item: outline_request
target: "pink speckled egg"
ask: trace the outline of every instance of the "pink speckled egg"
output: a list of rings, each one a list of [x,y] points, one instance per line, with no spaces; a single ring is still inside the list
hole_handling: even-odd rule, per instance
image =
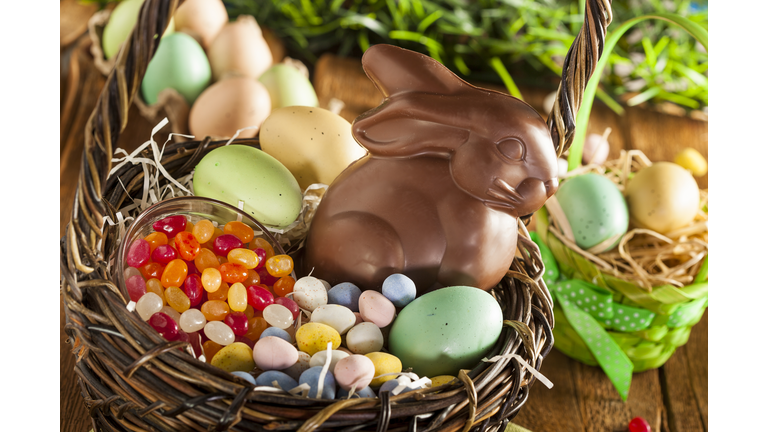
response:
[[[374,323],[380,328],[386,327],[395,319],[395,307],[393,303],[379,292],[371,290],[366,290],[360,295],[359,302],[359,311],[364,321]]]
[[[291,344],[283,339],[275,336],[268,336],[260,339],[254,346],[253,353],[254,361],[259,368],[263,370],[280,370],[285,369],[295,364],[299,358],[297,349]]]
[[[362,389],[369,385],[374,377],[375,367],[371,359],[363,355],[357,354],[342,358],[337,362],[333,372],[336,381],[341,388],[348,391],[353,387],[357,389]]]

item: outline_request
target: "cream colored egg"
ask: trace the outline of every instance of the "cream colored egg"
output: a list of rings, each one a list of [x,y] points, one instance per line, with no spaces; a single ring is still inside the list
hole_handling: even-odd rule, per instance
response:
[[[237,76],[230,76],[211,85],[200,94],[191,108],[189,118],[189,126],[191,133],[199,139],[209,136],[215,139],[231,138],[238,130],[250,127],[254,128],[241,131],[238,138],[251,138],[257,134],[258,128],[269,115],[271,108],[271,102],[268,92],[262,84],[253,79]]]
[[[229,20],[224,3],[220,0],[185,0],[178,8],[174,14],[174,18],[176,30],[189,34],[195,38],[203,47],[207,49],[216,36]]]
[[[208,55],[214,80],[218,80],[229,74],[237,74],[257,80],[264,72],[272,66],[273,60],[271,52],[254,17],[249,15],[242,15],[235,21],[226,24],[212,42],[208,50]]]
[[[631,218],[636,224],[656,231],[663,234],[688,225],[695,217],[699,209],[700,199],[698,185],[690,172],[675,163],[667,162],[657,162],[652,165],[639,171],[629,182],[626,188],[625,193]]]
[[[274,110],[264,122],[260,134],[261,148],[285,165],[295,176],[302,190],[314,183],[331,184],[336,177],[353,162],[364,156],[367,151],[353,139],[351,128],[351,124],[340,116],[322,108],[302,106],[292,106]]]

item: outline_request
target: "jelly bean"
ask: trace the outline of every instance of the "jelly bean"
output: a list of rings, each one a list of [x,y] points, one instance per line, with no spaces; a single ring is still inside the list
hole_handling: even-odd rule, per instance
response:
[[[215,227],[213,233],[211,237],[207,242],[202,245],[202,247],[209,249],[213,249],[214,242],[217,237],[223,234],[223,232],[220,227]]]
[[[248,319],[248,330],[245,335],[245,336],[252,340],[256,341],[260,338],[264,331],[270,328],[269,325],[263,317],[254,317]]]
[[[219,263],[219,267],[221,264],[228,263],[227,258],[224,256],[217,256],[217,259]]]
[[[284,369],[294,364],[298,359],[298,352],[294,346],[288,342],[277,337],[261,337],[256,343],[253,350],[253,358],[257,366],[263,370],[279,370]]]
[[[233,311],[225,317],[224,322],[226,324],[231,328],[236,336],[244,336],[248,331],[248,318],[243,312],[239,312]]]
[[[310,322],[317,322],[328,325],[332,327],[341,334],[344,334],[355,325],[356,318],[353,312],[344,306],[332,304],[328,304],[317,307],[312,313]]]
[[[199,331],[193,332],[186,332],[189,338],[190,344],[192,346],[195,358],[199,358],[199,356],[203,354],[202,344],[203,344],[202,338]]]
[[[230,372],[237,371],[248,372],[254,369],[256,365],[253,359],[253,350],[244,343],[234,342],[220,349],[214,356],[211,361],[211,365],[219,368],[225,371]]]
[[[194,224],[190,222],[192,221],[187,220],[185,228],[185,232],[189,232],[191,234],[193,230],[194,226]]]
[[[207,242],[212,238],[214,231],[214,226],[211,221],[206,219],[202,219],[195,224],[192,233],[198,242],[201,245]]]
[[[415,299],[417,292],[415,284],[412,280],[403,274],[396,273],[387,277],[383,283],[381,293],[397,307],[403,307]]]
[[[226,263],[220,265],[219,270],[221,274],[223,281],[229,283],[234,283],[238,282],[242,283],[248,276],[248,270],[243,264],[226,262]]]
[[[214,291],[215,292],[208,293],[209,300],[215,300],[228,301],[228,294],[230,287],[226,282],[222,282],[218,290]]]
[[[256,269],[259,276],[262,284],[267,286],[271,286],[280,278],[269,274],[268,270],[264,267],[265,268]]]
[[[328,293],[320,280],[310,276],[306,276],[297,280],[293,288],[293,300],[303,309],[313,311],[320,306],[328,303]]]
[[[163,272],[165,268],[165,265],[152,261],[139,268],[142,275],[147,280],[153,278],[160,279]]]
[[[267,258],[267,254],[265,250],[262,248],[257,248],[252,250],[255,252],[258,257],[258,261],[259,259],[257,266],[254,270],[259,270],[264,268],[266,263]]]
[[[131,277],[135,275],[139,275],[143,277],[140,270],[134,267],[127,267],[124,271],[123,275],[125,280],[127,281]]]
[[[293,343],[293,339],[291,335],[285,330],[274,327],[267,327],[260,335],[261,338],[265,337],[272,336],[278,337],[290,343]]]
[[[204,315],[200,310],[196,309],[189,309],[180,315],[179,324],[182,330],[189,333],[192,332],[196,332],[203,329],[207,321]]]
[[[336,381],[332,373],[328,371],[325,376],[323,389],[321,394],[318,395],[320,375],[323,367],[319,366],[315,366],[308,369],[301,374],[299,381],[299,385],[306,383],[310,386],[309,397],[311,398],[334,399],[336,392]]]
[[[349,350],[357,354],[365,354],[380,351],[384,343],[384,338],[380,328],[376,324],[369,322],[363,322],[356,325],[346,333],[346,345]]]
[[[222,283],[221,275],[218,268],[207,268],[203,270],[201,277],[201,281],[205,290],[209,293],[217,291],[220,287]]]
[[[194,260],[201,248],[201,246],[192,233],[184,231],[176,235],[174,242],[177,250],[182,259],[189,261]]]
[[[132,301],[136,302],[147,292],[146,287],[146,283],[143,277],[139,274],[132,276],[125,281],[126,286],[129,296]]]
[[[162,300],[164,305],[166,304],[165,297],[165,290],[158,278],[152,278],[146,281],[146,288],[147,292],[152,292],[159,296]]]
[[[630,422],[628,426],[629,432],[650,432],[651,430],[650,424],[646,420],[641,417],[634,417]]]
[[[236,221],[229,221],[223,228],[223,232],[226,234],[230,234],[235,235],[244,245],[251,241],[254,237],[254,233],[252,228],[242,222]]]
[[[248,295],[247,291],[245,287],[242,283],[237,282],[230,286],[227,297],[228,302],[231,310],[235,312],[244,312],[248,305]]]
[[[359,298],[362,292],[356,285],[348,282],[344,282],[334,286],[327,292],[328,298],[328,303],[336,304],[344,306],[355,312],[359,312]]]
[[[220,264],[214,252],[209,249],[202,248],[194,259],[195,267],[201,272],[208,268],[218,268]]]
[[[148,322],[161,336],[167,340],[171,341],[176,339],[179,333],[179,328],[177,323],[173,319],[163,312],[156,312],[150,318]]]
[[[151,233],[144,238],[150,245],[150,253],[154,252],[155,248],[160,245],[168,245],[168,238],[165,233],[161,232],[155,232],[157,231]]]
[[[219,300],[210,300],[202,304],[200,311],[204,314],[207,321],[223,321],[230,312],[229,306],[226,302]]]
[[[256,381],[255,379],[250,373],[241,371],[233,371],[232,374],[239,377],[244,379],[245,380],[249,383],[255,386],[256,385]]]
[[[170,306],[178,312],[182,313],[190,308],[190,300],[186,295],[179,287],[172,286],[165,289],[165,297],[168,304]]]
[[[205,326],[203,330],[207,337],[211,340],[223,346],[226,346],[234,342],[235,335],[230,327],[221,321],[209,321]]]
[[[150,259],[150,245],[145,239],[136,239],[128,249],[126,257],[126,262],[129,266],[138,268],[146,264]]]
[[[373,362],[367,357],[359,354],[353,354],[353,355],[340,359],[336,365],[332,369],[338,385],[345,390],[358,389],[367,387],[373,378],[375,370]]]
[[[248,319],[253,318],[255,315],[255,311],[251,305],[249,305],[251,304],[247,305],[245,310],[244,312]]]
[[[284,372],[275,370],[270,370],[262,373],[255,379],[255,385],[260,386],[276,387],[285,391],[289,391],[299,385],[298,382]]]
[[[256,310],[263,311],[266,307],[275,302],[274,295],[268,290],[262,286],[252,285],[247,288],[247,298],[248,304],[252,306]]]
[[[185,264],[187,264],[188,273],[188,277],[190,275],[196,275],[201,276],[201,273],[196,267],[193,260],[191,261],[185,261]]]
[[[287,297],[276,297],[274,303],[284,306],[291,311],[294,320],[296,320],[301,312],[301,310],[299,306],[296,302],[291,299]]]
[[[170,306],[163,306],[163,308],[159,311],[163,313],[164,313],[170,317],[178,324],[180,319],[180,315],[179,312],[174,309]]]
[[[243,335],[235,335],[235,342],[240,342],[245,344],[249,346],[252,350],[256,342]]]
[[[383,295],[377,291],[371,290],[366,290],[361,295],[359,299],[359,309],[362,316],[365,321],[372,322],[381,328],[383,328],[390,324],[394,319],[396,310],[395,305]]]
[[[158,245],[152,253],[151,257],[153,261],[166,265],[175,259],[179,258],[177,251],[169,245],[165,244],[166,245]]]
[[[283,276],[273,284],[273,288],[275,292],[275,294],[281,297],[285,297],[289,293],[293,292],[293,288],[296,282],[294,278],[290,276]]]
[[[243,243],[235,236],[231,234],[222,234],[216,238],[213,242],[212,251],[217,255],[226,257],[230,250],[243,247]]]
[[[293,316],[290,310],[284,306],[276,304],[271,304],[264,309],[263,314],[264,319],[271,325],[282,329],[286,329],[292,325],[294,321]]]
[[[256,253],[251,250],[244,248],[237,248],[231,250],[227,255],[228,262],[233,263],[238,263],[243,265],[248,269],[253,269],[257,267],[259,259]]]
[[[208,341],[203,342],[202,346],[203,348],[203,352],[206,358],[206,363],[211,363],[212,358],[214,357],[217,352],[223,348],[223,346],[211,340],[206,340]]]
[[[201,303],[204,290],[202,280],[200,276],[196,274],[191,274],[193,275],[188,275],[184,282],[183,290],[190,302],[190,307],[194,307]]]
[[[375,368],[375,377],[379,377],[373,380],[370,384],[373,387],[377,387],[381,385],[385,382],[394,379],[396,375],[391,375],[380,377],[382,375],[386,374],[402,372],[402,364],[399,358],[391,354],[377,351],[365,354],[372,362]]]
[[[253,285],[259,285],[261,282],[259,274],[254,270],[249,268],[248,273],[248,277],[241,283],[247,287]]]
[[[278,278],[284,276],[289,275],[293,270],[294,265],[293,260],[289,255],[276,255],[267,259],[266,266],[265,266],[270,275],[274,276]]]
[[[296,340],[299,350],[306,352],[311,356],[320,351],[327,349],[327,343],[332,342],[332,349],[337,349],[341,344],[341,338],[338,332],[333,328],[325,324],[309,322],[303,325],[296,331]]]
[[[150,319],[152,315],[160,311],[163,306],[163,298],[152,292],[148,292],[136,302],[136,311],[143,320],[146,321]]]
[[[250,249],[255,249],[260,248],[264,250],[266,255],[265,258],[267,259],[275,255],[275,251],[270,242],[265,239],[259,237],[255,237],[250,244]]]
[[[167,264],[160,279],[162,285],[166,288],[173,286],[178,287],[182,285],[187,276],[187,265],[182,259],[176,259]]]
[[[180,232],[185,231],[187,223],[186,217],[182,215],[173,215],[159,220],[154,223],[152,228],[156,231],[165,233],[168,238],[173,238]]]

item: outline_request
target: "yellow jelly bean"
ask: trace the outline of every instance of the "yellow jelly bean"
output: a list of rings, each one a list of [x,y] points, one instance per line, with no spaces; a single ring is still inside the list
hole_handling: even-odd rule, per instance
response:
[[[235,342],[222,348],[215,354],[211,360],[212,365],[228,372],[241,371],[246,372],[250,372],[254,369],[256,365],[253,358],[253,352],[249,346],[241,342]]]
[[[265,265],[267,270],[269,274],[276,277],[280,277],[285,276],[290,274],[293,269],[294,265],[293,260],[289,255],[275,255],[274,257],[268,258]]]
[[[247,291],[245,287],[242,283],[237,282],[229,287],[228,296],[228,303],[231,310],[237,312],[241,312],[245,311],[248,305],[247,298]]]
[[[206,219],[202,219],[195,224],[193,228],[192,233],[198,242],[202,245],[210,240],[214,233],[214,226],[211,221]]]
[[[219,288],[221,286],[222,280],[221,274],[217,268],[207,268],[202,271],[201,277],[201,281],[205,290],[210,293],[211,292],[216,292]]]
[[[257,267],[259,263],[259,258],[257,254],[253,251],[245,248],[236,248],[229,251],[227,255],[227,259],[229,263],[238,263],[243,265],[248,269],[253,269]]]
[[[339,334],[334,328],[322,323],[315,323],[311,322],[301,326],[296,332],[295,337],[299,350],[307,353],[311,356],[319,351],[327,349],[327,343],[331,341],[333,350],[337,349],[341,344],[341,338]]]
[[[398,376],[394,374],[397,373],[402,372],[402,364],[399,358],[391,354],[380,352],[373,352],[365,354],[373,363],[375,369],[374,378],[384,374],[393,374],[391,375],[373,379],[370,384],[371,387],[378,387],[388,380],[394,379]]]
[[[165,297],[168,305],[181,314],[190,308],[190,300],[188,297],[180,288],[171,286],[173,287],[168,287],[165,291]]]

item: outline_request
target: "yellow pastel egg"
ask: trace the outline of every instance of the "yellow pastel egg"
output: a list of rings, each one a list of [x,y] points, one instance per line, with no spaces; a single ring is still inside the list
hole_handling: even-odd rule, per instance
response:
[[[700,196],[698,185],[689,171],[674,163],[661,161],[640,170],[628,183],[625,193],[630,215],[635,224],[641,227],[651,229],[663,234],[685,226],[694,220],[699,208]]]
[[[402,372],[402,362],[394,355],[382,352],[372,352],[364,355],[367,357],[373,362],[375,370],[374,377],[378,377],[384,374],[394,374],[383,377],[373,379],[370,384],[371,387],[376,387],[380,386],[385,382],[389,380],[394,379],[398,376],[394,373]]]
[[[341,344],[341,338],[339,333],[334,328],[322,323],[315,323],[311,322],[301,326],[296,332],[295,337],[299,350],[307,353],[311,356],[320,351],[327,349],[328,342],[332,342],[332,350],[338,349]]]
[[[684,168],[689,170],[693,176],[698,177],[705,175],[708,170],[708,165],[706,159],[697,150],[690,148],[686,148],[676,155],[674,162]]]
[[[446,384],[456,379],[456,377],[448,375],[440,375],[431,378],[432,383],[431,387],[438,387],[442,385]]]
[[[253,370],[256,366],[253,357],[253,353],[250,347],[244,343],[240,342],[235,342],[225,346],[215,354],[211,360],[212,365],[228,372],[240,371],[249,372]]]

